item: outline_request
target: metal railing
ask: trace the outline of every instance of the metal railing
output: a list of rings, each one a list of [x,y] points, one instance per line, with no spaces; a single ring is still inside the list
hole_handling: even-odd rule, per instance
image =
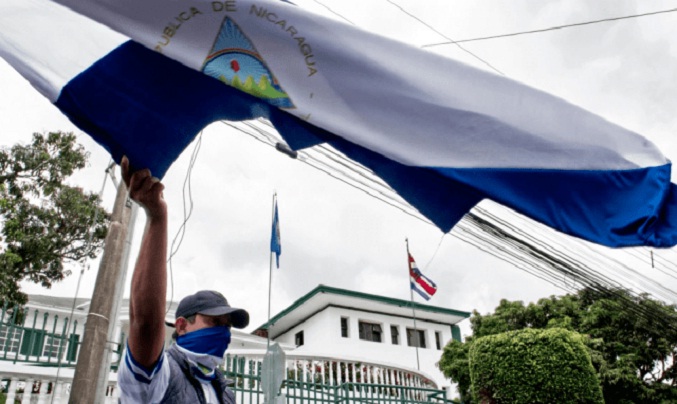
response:
[[[319,361],[310,359],[304,360],[292,359],[287,362],[287,379],[283,381],[280,392],[284,395],[286,404],[342,404],[346,403],[393,404],[444,404],[453,402],[445,398],[445,391],[430,386],[416,385],[415,378],[393,372],[388,376],[385,368],[378,368],[373,364],[354,363],[339,361],[329,364],[323,369],[317,366]],[[7,398],[27,402],[33,397],[40,402],[67,403],[74,374],[73,368],[63,369],[57,381],[56,376],[56,369],[27,363],[13,363],[0,361],[0,378],[6,390]],[[224,371],[227,378],[233,381],[233,388],[237,404],[263,404],[264,398],[261,386],[261,362],[243,357],[229,356],[224,363]],[[116,373],[111,373],[105,394],[105,403],[115,403],[120,395],[116,385]],[[371,382],[360,382],[348,381],[354,376],[368,378],[371,372],[373,378]],[[329,369],[343,369],[343,373],[332,372],[333,377],[329,377]],[[310,366],[316,367],[316,373],[308,371]]]
[[[69,328],[69,319],[19,307],[9,308],[4,304],[0,313],[0,377],[9,399],[39,397],[39,402],[50,396],[55,404],[67,400],[80,346],[80,336],[75,319]],[[286,377],[280,388],[287,404],[332,404],[355,403],[398,404],[451,403],[433,381],[421,372],[386,364],[322,356],[308,356],[288,352],[285,367]],[[233,388],[238,404],[262,403],[264,399],[261,382],[263,351],[253,350],[252,352],[242,351],[236,355],[228,354],[224,360],[223,368],[227,378],[233,381]],[[122,344],[118,344],[109,384],[106,388],[106,402],[116,402],[119,392],[116,385],[116,372],[120,361]],[[57,367],[63,368],[57,380]]]
[[[73,320],[71,325],[69,317],[61,319],[57,314],[51,315],[47,312],[42,313],[37,309],[30,310],[22,307],[10,307],[5,303],[0,311],[0,360],[35,364],[42,366],[53,366],[72,367],[76,365],[82,338],[80,332],[77,319]],[[118,343],[113,352],[117,354],[112,366],[116,370],[119,363],[123,345]],[[121,340],[125,340],[123,335]]]
[[[77,359],[80,341],[80,335],[73,332],[68,335],[69,318],[59,319],[58,315],[54,315],[50,320],[50,314],[46,312],[41,315],[38,309],[32,311],[19,307],[9,308],[4,304],[0,313],[0,359],[16,362],[25,362],[46,365],[55,365],[74,366]],[[77,319],[73,324],[72,330],[77,330]]]
[[[280,391],[286,398],[286,404],[335,404],[350,403],[403,404],[430,403],[453,403],[446,398],[446,391],[437,388],[433,382],[422,374],[380,364],[327,358],[307,357],[290,354],[285,362],[286,378],[283,382]],[[263,403],[263,394],[261,387],[262,355],[237,356],[227,355],[224,365],[224,374],[232,381],[237,403],[243,404]]]

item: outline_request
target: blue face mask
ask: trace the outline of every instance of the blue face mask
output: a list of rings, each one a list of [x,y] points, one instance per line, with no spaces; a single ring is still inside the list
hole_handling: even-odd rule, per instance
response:
[[[206,354],[222,358],[231,340],[231,334],[230,329],[226,326],[216,326],[193,331],[177,337],[177,344],[183,348],[198,354]]]

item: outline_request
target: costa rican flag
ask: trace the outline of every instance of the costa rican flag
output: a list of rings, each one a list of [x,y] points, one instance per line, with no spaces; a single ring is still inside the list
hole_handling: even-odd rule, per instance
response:
[[[437,285],[430,279],[421,273],[417,266],[416,262],[410,253],[408,254],[409,268],[411,290],[415,291],[425,299],[428,300],[436,293],[437,289]]]

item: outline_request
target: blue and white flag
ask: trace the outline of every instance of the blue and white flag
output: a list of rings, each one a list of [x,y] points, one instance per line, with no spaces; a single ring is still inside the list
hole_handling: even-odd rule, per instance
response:
[[[650,245],[667,247],[677,244],[677,188],[670,180],[671,163],[645,138],[553,96],[516,82],[309,12],[285,2],[268,0],[181,0],[1,0],[0,5],[0,54],[82,129],[108,149],[116,161],[126,154],[134,167],[149,167],[155,177],[162,177],[170,165],[203,127],[216,120],[270,119],[293,150],[326,142],[376,173],[412,205],[444,231],[448,231],[478,202],[487,197],[563,232],[608,246]]]
[[[274,209],[271,236],[270,246],[271,254],[274,253],[276,257],[276,267],[279,268],[279,258],[281,254],[281,246],[280,229],[278,211],[278,207],[277,200],[275,197],[274,204]]]

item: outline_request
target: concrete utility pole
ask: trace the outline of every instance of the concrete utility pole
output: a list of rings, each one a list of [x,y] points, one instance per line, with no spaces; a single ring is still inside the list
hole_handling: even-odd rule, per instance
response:
[[[110,371],[103,368],[102,363],[106,363],[106,353],[111,323],[115,321],[117,302],[120,298],[123,285],[125,267],[124,262],[124,254],[128,230],[132,215],[132,202],[127,199],[127,190],[125,184],[121,181],[118,187],[109,230],[105,242],[104,249],[86,322],[83,341],[80,349],[70,396],[69,404],[89,404],[96,403],[101,371]]]
[[[139,204],[133,203],[127,198],[126,205],[132,204],[131,211],[125,243],[121,264],[122,268],[119,272],[119,276],[115,284],[114,295],[114,303],[113,314],[110,318],[108,333],[108,349],[105,351],[103,360],[101,362],[101,368],[97,383],[95,403],[103,403],[105,399],[105,395],[109,380],[111,363],[113,355],[113,347],[117,344],[124,344],[125,340],[117,340],[121,337],[119,334],[121,330],[117,323],[119,318],[120,313],[123,300],[123,296],[130,255],[136,220],[139,208]]]

